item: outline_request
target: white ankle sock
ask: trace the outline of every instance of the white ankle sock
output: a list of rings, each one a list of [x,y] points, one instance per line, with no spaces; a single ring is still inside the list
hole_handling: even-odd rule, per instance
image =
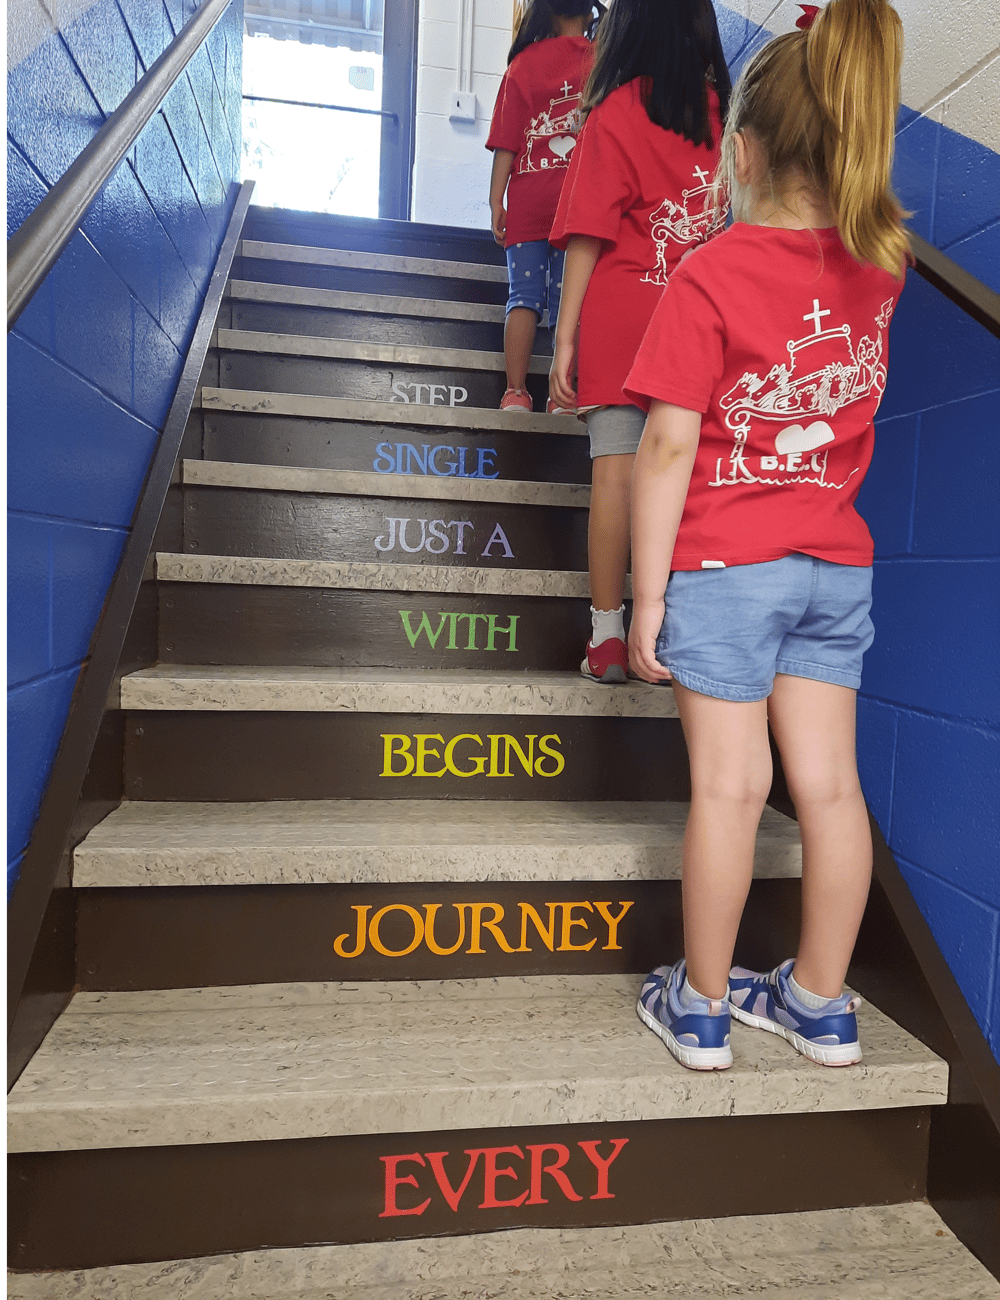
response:
[[[613,638],[625,639],[623,620],[624,603],[616,610],[606,611],[597,609],[591,606],[592,622],[593,629],[591,643],[595,648],[607,640]]]
[[[690,983],[686,974],[685,978],[678,992],[678,997],[682,1007],[686,1009],[691,1006],[696,999],[710,1003],[714,1001],[725,1001],[729,995],[729,988],[727,983],[725,999],[711,999],[697,991]]]
[[[817,1010],[826,1006],[831,999],[827,999],[804,988],[796,981],[792,971],[788,978],[789,985],[794,996],[808,1008]]]

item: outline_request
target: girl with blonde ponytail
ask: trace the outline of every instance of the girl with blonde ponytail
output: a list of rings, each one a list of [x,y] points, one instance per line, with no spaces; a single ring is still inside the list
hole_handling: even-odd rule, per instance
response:
[[[650,683],[672,680],[690,757],[692,796],[682,864],[685,958],[646,977],[638,1014],[684,1066],[718,1070],[730,1065],[729,1016],[784,1037],[805,1056],[828,1066],[860,1061],[855,1000],[843,986],[871,882],[871,837],[855,759],[855,708],[863,655],[874,635],[870,618],[872,540],[853,504],[872,457],[874,416],[886,384],[889,323],[901,290],[908,249],[902,211],[889,186],[902,47],[901,21],[886,0],[830,0],[810,28],[778,37],[756,54],[733,90],[715,193],[731,197],[734,225],[689,255],[670,276],[624,389],[648,413],[633,478],[631,667]],[[765,975],[730,965],[753,868],[756,830],[772,781],[769,723],[797,812],[803,846],[802,923],[798,953]]]

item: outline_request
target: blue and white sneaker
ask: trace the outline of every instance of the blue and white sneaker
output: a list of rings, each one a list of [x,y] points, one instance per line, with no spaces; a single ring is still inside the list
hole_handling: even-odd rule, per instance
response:
[[[732,1015],[742,1023],[774,1033],[784,1038],[806,1057],[824,1066],[844,1066],[858,1063],[862,1057],[858,1035],[856,1011],[862,1000],[851,993],[831,1000],[820,1010],[807,1007],[793,995],[788,982],[795,960],[789,959],[768,974],[760,974],[737,966],[730,971],[730,1007]]]
[[[731,1067],[733,1060],[730,1044],[730,1021],[729,1008],[725,1000],[696,999],[687,1007],[682,1007],[678,996],[686,975],[685,961],[681,960],[672,967],[658,967],[644,980],[636,1011],[643,1023],[661,1038],[672,1055],[684,1066],[698,1070],[720,1070]]]

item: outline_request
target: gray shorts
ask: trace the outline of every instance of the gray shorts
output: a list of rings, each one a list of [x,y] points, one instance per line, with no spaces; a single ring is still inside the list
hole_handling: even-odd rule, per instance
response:
[[[646,419],[645,413],[633,405],[598,407],[585,415],[590,442],[590,452],[591,458],[607,455],[634,455],[640,442]]]

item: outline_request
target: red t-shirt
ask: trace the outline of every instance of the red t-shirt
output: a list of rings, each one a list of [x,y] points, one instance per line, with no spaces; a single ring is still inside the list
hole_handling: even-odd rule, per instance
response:
[[[553,244],[564,248],[572,235],[595,236],[605,241],[590,281],[581,310],[577,387],[579,408],[631,403],[622,389],[647,326],[669,275],[685,252],[723,229],[711,208],[704,210],[719,158],[720,124],[718,98],[713,88],[708,88],[712,146],[695,146],[684,137],[651,123],[642,102],[642,80],[638,77],[615,90],[589,114],[573,156],[550,237]]]
[[[563,36],[540,40],[521,51],[507,69],[500,85],[486,148],[491,150],[504,149],[516,154],[507,190],[507,217],[505,247],[525,241],[547,240],[580,125],[582,89],[591,68],[592,46],[587,38]]]
[[[857,263],[846,250],[836,229],[790,230],[738,223],[682,263],[672,275],[640,347],[625,389],[646,410],[652,397],[703,414],[699,445],[671,566],[680,570],[764,562],[798,551],[837,563],[866,566],[872,563],[872,538],[853,505],[871,459],[874,438],[873,419],[886,384],[888,325],[904,282],[881,269]]]

